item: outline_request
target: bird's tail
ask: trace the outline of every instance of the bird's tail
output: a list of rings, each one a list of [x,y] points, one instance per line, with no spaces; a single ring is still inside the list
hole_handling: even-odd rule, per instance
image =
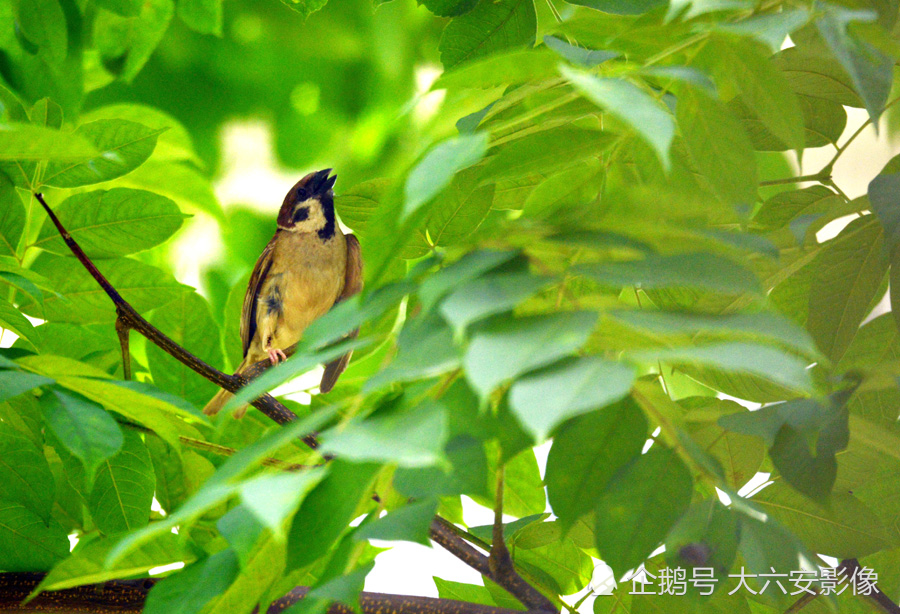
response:
[[[233,396],[231,392],[221,389],[216,394],[206,405],[203,410],[203,413],[210,416],[218,413]],[[247,404],[243,404],[234,410],[233,417],[238,419],[243,417],[247,410]],[[246,358],[238,368],[236,373],[240,373],[246,366]]]

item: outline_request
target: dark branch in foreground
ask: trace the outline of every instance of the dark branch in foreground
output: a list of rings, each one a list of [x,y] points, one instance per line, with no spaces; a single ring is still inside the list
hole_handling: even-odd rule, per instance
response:
[[[43,207],[70,250],[113,301],[118,317],[116,326],[123,349],[123,358],[127,364],[130,360],[127,350],[128,330],[134,329],[176,359],[206,379],[233,393],[270,366],[268,359],[257,362],[241,375],[227,375],[187,351],[143,318],[119,293],[98,269],[79,245],[66,230],[39,192],[34,196]],[[451,523],[437,515],[430,526],[430,537],[456,557],[500,585],[527,607],[536,610],[554,612],[558,611],[547,598],[519,576],[512,567],[512,563],[495,573],[486,557],[458,536]],[[297,416],[268,393],[251,402],[264,414],[275,422],[282,425],[295,420]],[[303,437],[303,441],[314,450],[319,446],[314,434]],[[448,611],[436,610],[391,610],[405,614]],[[496,608],[488,608],[491,614],[503,614],[513,611]],[[418,598],[389,596],[409,603]],[[386,614],[375,610],[370,611],[363,607],[365,614]],[[459,612],[479,614],[483,611],[464,609]],[[284,350],[287,355],[293,354],[294,347]],[[339,614],[340,610],[332,609],[331,614]],[[0,593],[0,607],[5,597]]]
[[[32,612],[55,612],[59,614],[89,613],[94,614],[124,614],[141,612],[149,592],[156,583],[156,579],[130,580],[117,580],[95,585],[88,585],[41,594],[26,605],[20,604],[40,582],[46,574],[36,573],[0,573],[0,614]],[[452,600],[364,592],[360,594],[360,605],[363,614],[524,614],[520,611]],[[278,614],[305,597],[308,591],[308,587],[297,587],[275,602],[266,610],[267,614]],[[352,608],[336,603],[329,607],[328,614],[354,614]]]

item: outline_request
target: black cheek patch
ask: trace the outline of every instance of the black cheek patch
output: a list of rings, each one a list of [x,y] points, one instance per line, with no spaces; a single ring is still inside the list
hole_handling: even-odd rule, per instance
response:
[[[302,207],[295,210],[291,220],[295,223],[301,222],[307,220],[309,216],[309,207]]]

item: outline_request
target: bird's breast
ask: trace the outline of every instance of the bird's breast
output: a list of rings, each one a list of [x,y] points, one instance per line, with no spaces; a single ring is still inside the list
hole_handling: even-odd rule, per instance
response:
[[[279,287],[281,293],[284,334],[289,337],[298,337],[308,325],[331,308],[343,289],[346,267],[346,245],[344,235],[337,233],[327,241],[323,241],[314,233],[293,233],[279,243],[270,277]]]

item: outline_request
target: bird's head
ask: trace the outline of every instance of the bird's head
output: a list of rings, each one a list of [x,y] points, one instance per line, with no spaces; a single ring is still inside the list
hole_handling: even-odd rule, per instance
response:
[[[329,176],[332,169],[325,169],[307,175],[298,181],[286,195],[278,215],[277,223],[279,229],[293,232],[310,233],[315,232],[324,240],[330,239],[335,230],[334,195],[332,189],[337,176]]]

